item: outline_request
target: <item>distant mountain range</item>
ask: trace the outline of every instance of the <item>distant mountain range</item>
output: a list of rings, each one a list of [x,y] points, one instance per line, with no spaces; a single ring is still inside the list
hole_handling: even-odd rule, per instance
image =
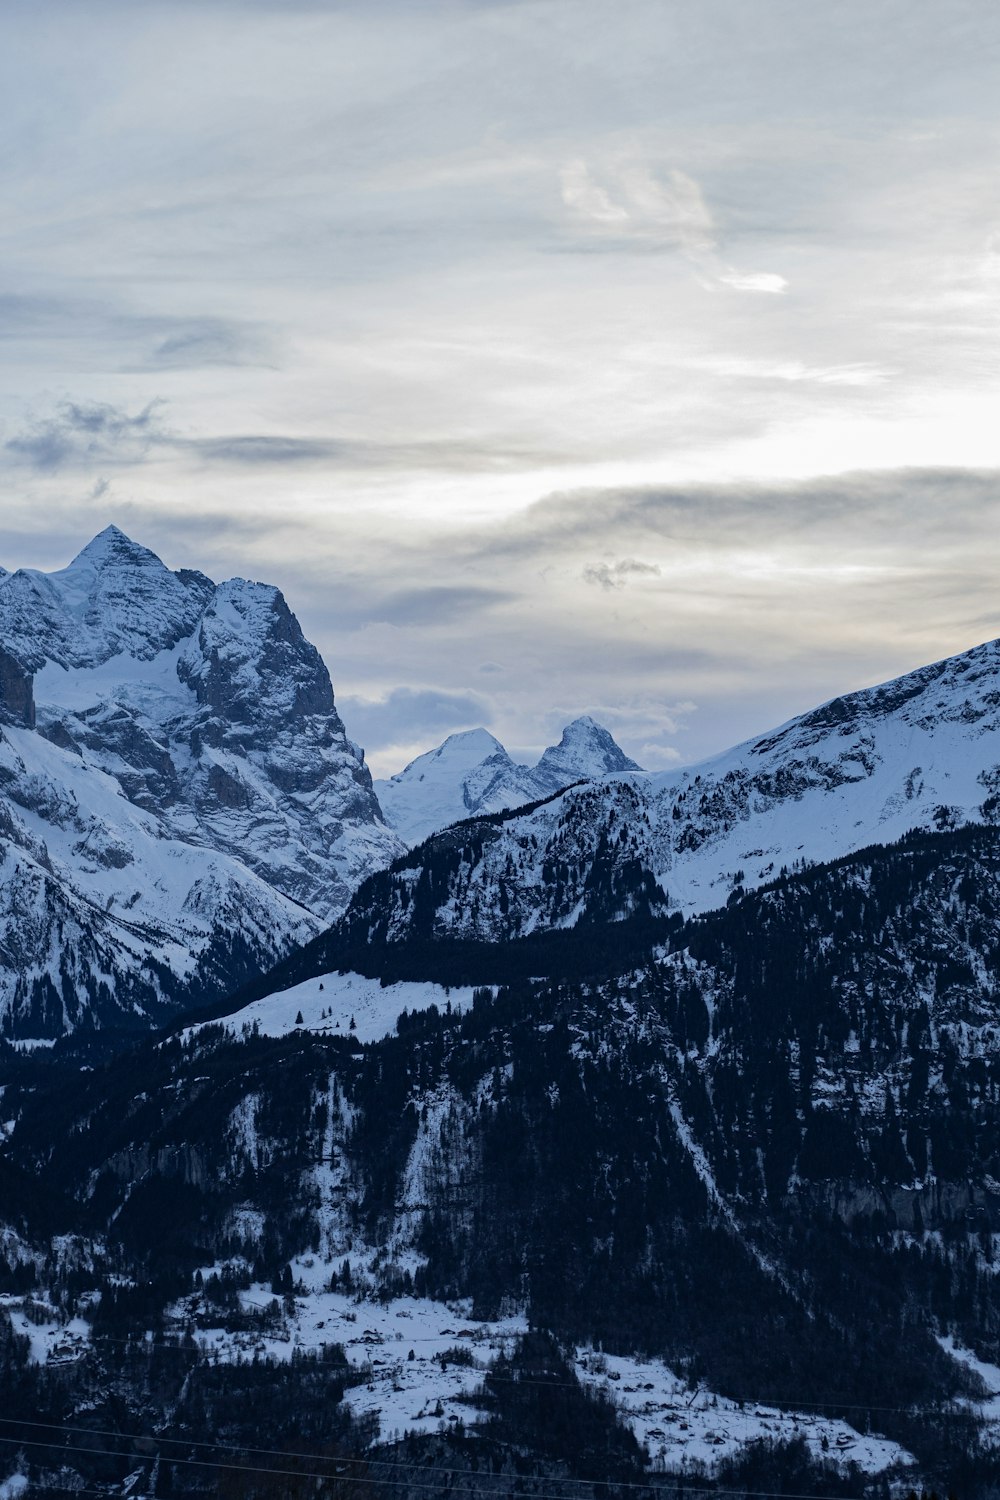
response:
[[[548,796],[576,782],[642,769],[619,748],[608,731],[588,716],[581,716],[564,728],[559,744],[548,748],[533,767],[515,762],[498,739],[483,728],[450,735],[439,747],[416,758],[403,771],[386,780],[376,780],[374,786],[388,823],[410,845],[417,844],[439,829],[471,816],[513,808]]]
[[[238,578],[217,584],[198,571],[170,571],[155,554],[111,526],[58,573],[0,570],[0,1034],[50,1041],[80,1028],[141,1028],[233,991],[320,931],[343,911],[359,882],[403,853],[407,844],[470,812],[522,803],[582,777],[635,768],[599,725],[578,719],[534,769],[516,766],[486,731],[453,738],[381,787],[392,818],[385,817],[361,750],[350,741],[336,708],[329,672],[276,588]]]
[[[254,1493],[263,1454],[277,1476],[307,1454],[310,1494],[384,1484],[402,1499],[445,1486],[455,1496],[606,1495],[615,1480],[636,1500],[679,1494],[884,1496],[925,1490],[995,1500],[1000,1423],[1000,641],[828,703],[693,768],[643,773],[591,718],[576,719],[534,766],[519,765],[484,728],[457,735],[376,785],[338,716],[327,670],[276,589],[176,572],[111,528],[59,574],[0,574],[0,1397],[6,1441],[35,1484],[89,1493],[204,1494],[200,1464],[246,1463]],[[58,1471],[40,1457],[42,1423],[59,1427]]]

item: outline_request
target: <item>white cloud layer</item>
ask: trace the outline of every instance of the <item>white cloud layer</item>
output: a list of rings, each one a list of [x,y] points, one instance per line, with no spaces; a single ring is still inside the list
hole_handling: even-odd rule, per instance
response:
[[[540,746],[575,711],[612,714],[637,758],[700,754],[821,696],[989,634],[997,590],[994,473],[1000,469],[1000,218],[995,191],[1000,11],[972,0],[854,0],[828,7],[796,1],[435,0],[430,5],[354,0],[10,0],[0,58],[4,232],[0,246],[0,530],[4,562],[55,562],[112,518],[181,563],[276,577],[323,643],[339,686],[385,750],[477,705],[511,745]],[[698,705],[664,718],[655,703]]]

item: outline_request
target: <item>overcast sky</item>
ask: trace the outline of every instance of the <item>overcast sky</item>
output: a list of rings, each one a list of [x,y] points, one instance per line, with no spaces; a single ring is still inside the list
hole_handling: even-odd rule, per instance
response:
[[[329,663],[346,725],[383,774],[453,730],[485,723],[514,750],[540,749],[573,714],[593,712],[649,767],[696,759],[831,696],[1000,634],[1000,7],[972,0],[300,0],[6,0],[0,66],[0,494],[0,563],[59,566],[111,520],[177,565],[277,582]]]

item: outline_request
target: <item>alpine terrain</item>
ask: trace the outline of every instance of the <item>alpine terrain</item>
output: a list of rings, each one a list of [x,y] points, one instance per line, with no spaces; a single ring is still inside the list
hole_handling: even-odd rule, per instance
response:
[[[0,1026],[6,1035],[54,1039],[78,1028],[135,1027],[232,988],[314,934],[344,907],[355,884],[402,848],[384,822],[361,751],[347,739],[325,666],[276,588],[237,578],[217,585],[199,572],[172,572],[151,552],[109,526],[59,573],[23,569],[0,577]]]
[[[274,589],[174,573],[116,532],[107,532],[62,574],[1,578],[8,1042],[0,1042],[0,1436],[8,1447],[7,1493],[469,1495],[565,1500],[688,1494],[879,1497],[931,1491],[996,1500],[1000,1449],[1000,642],[818,708],[696,767],[644,774],[591,719],[576,720],[534,767],[519,766],[485,729],[454,737],[374,789],[337,716],[325,669]],[[112,1033],[128,1007],[165,1023],[157,1035]],[[74,1026],[52,1049],[17,1044]]]
[[[533,767],[516,763],[498,740],[484,728],[450,735],[439,747],[416,758],[398,775],[373,783],[387,821],[408,844],[414,845],[445,826],[473,815],[500,811],[538,800],[579,781],[599,778],[618,772],[638,771],[642,768],[624,754],[607,729],[583,715],[564,728],[559,745],[548,748]]]

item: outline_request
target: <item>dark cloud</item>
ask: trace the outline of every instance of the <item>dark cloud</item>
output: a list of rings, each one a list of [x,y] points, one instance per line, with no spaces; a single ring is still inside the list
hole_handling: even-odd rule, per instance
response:
[[[661,576],[661,570],[659,566],[642,562],[632,558],[623,558],[613,563],[603,562],[586,566],[583,570],[584,581],[609,591],[623,589],[630,580],[638,576]]]
[[[445,689],[396,687],[379,699],[344,696],[338,697],[338,705],[353,738],[367,745],[409,745],[425,741],[428,748],[442,738],[455,731],[489,725],[493,711],[488,701],[476,694]]]
[[[212,463],[254,466],[282,466],[334,461],[343,453],[342,445],[332,441],[277,435],[245,434],[206,439],[171,437],[170,445]]]
[[[151,350],[147,363],[153,368],[174,370],[267,364],[273,360],[272,341],[260,326],[215,317],[211,318],[177,320],[176,326],[168,329]],[[155,326],[149,331],[154,339],[161,329]]]
[[[517,558],[552,551],[573,555],[603,545],[656,540],[667,544],[750,549],[768,539],[795,542],[813,539],[843,555],[872,541],[882,541],[901,551],[910,550],[918,535],[943,535],[957,541],[956,524],[979,526],[991,520],[1000,506],[1000,474],[993,470],[907,469],[884,472],[853,472],[811,480],[583,490],[546,496],[514,519],[491,530],[489,554]],[[626,556],[620,564],[587,564],[586,581],[613,587],[620,578],[649,566]]]
[[[485,471],[516,472],[559,461],[559,455],[525,446],[497,447],[458,440],[401,443],[349,440],[331,435],[305,436],[287,433],[232,433],[207,436],[182,432],[165,421],[167,403],[157,396],[137,415],[105,402],[63,401],[49,417],[33,419],[3,445],[13,459],[40,469],[90,465],[108,455],[118,463],[141,464],[145,459],[169,452],[181,458],[222,468],[282,468],[317,466],[359,471],[474,473]],[[199,330],[177,334],[160,346],[164,366],[179,369],[226,362],[225,351],[232,351],[232,363],[239,363],[235,353],[245,346],[241,337],[224,330]]]
[[[370,621],[398,626],[431,627],[481,619],[486,611],[497,605],[513,601],[519,596],[514,590],[488,587],[438,585],[398,591],[361,607]]]
[[[86,467],[98,463],[126,464],[140,462],[157,442],[165,441],[159,422],[159,403],[152,402],[139,412],[131,414],[109,403],[67,402],[61,404],[55,415],[35,422],[5,442],[4,448],[14,461],[41,470],[54,470],[72,466]]]

